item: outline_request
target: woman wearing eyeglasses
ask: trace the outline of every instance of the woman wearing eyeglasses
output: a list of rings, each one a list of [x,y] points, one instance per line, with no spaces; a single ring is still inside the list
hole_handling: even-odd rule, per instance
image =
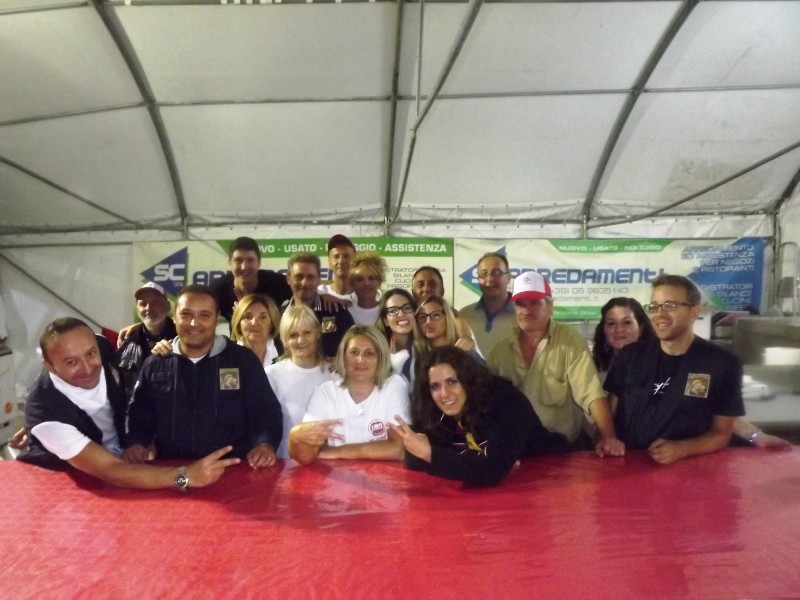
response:
[[[392,373],[388,343],[383,335],[373,326],[359,324],[352,327],[346,332],[339,347],[335,362],[339,380],[325,382],[316,389],[310,400],[302,423],[292,428],[289,435],[289,454],[301,464],[308,464],[317,459],[359,459],[398,460],[402,458],[402,442],[385,424],[399,415],[408,421],[409,409],[409,386],[403,377]]]
[[[593,359],[602,379],[604,379],[614,359],[622,348],[641,339],[650,339],[656,337],[655,332],[644,308],[635,298],[615,297],[608,301],[601,309],[601,319],[595,330],[593,349]],[[751,444],[760,447],[782,447],[792,445],[788,441],[776,436],[766,434],[741,416],[734,421],[733,430],[734,435]],[[675,312],[683,305],[673,302],[665,302],[660,305],[648,305],[648,312],[655,314],[660,311]],[[699,379],[694,390],[688,390],[695,396],[700,395]]]
[[[392,367],[395,373],[401,374],[411,383],[413,379],[414,342],[419,336],[414,315],[416,308],[416,303],[410,292],[401,288],[395,288],[386,292],[381,299],[379,317],[375,323],[376,327],[384,333],[390,348]]]
[[[406,465],[412,469],[425,471],[433,475],[485,486],[497,485],[521,457],[535,453],[569,450],[569,444],[563,436],[547,432],[526,397],[507,380],[491,373],[484,365],[477,363],[465,352],[451,345],[434,349],[422,362],[416,386],[413,427],[404,419],[398,417],[391,429],[403,440]]]
[[[438,347],[453,345],[468,352],[471,356],[482,363],[486,362],[477,350],[473,341],[458,337],[458,325],[452,309],[446,301],[439,296],[431,295],[420,303],[415,315],[420,335],[420,340],[416,345],[418,353],[425,354]]]

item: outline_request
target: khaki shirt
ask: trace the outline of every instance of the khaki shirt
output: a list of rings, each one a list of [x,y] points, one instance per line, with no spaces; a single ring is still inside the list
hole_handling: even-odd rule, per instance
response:
[[[489,356],[488,365],[492,371],[508,379],[527,396],[539,418],[547,429],[564,435],[573,443],[581,433],[583,413],[589,413],[589,406],[594,399],[605,398],[605,392],[586,343],[574,328],[551,319],[547,336],[540,342],[530,369],[524,365],[519,339],[520,329],[515,325],[510,335],[496,345]]]

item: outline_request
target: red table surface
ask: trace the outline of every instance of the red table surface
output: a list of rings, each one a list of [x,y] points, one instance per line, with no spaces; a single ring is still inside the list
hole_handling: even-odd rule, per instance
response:
[[[796,596],[800,593],[800,453],[796,450],[776,452],[741,447],[660,467],[639,451],[615,460],[582,453],[528,459],[497,488],[480,489],[406,470],[400,463],[362,462],[320,463],[303,468],[290,461],[271,470],[255,472],[242,465],[230,469],[216,485],[184,494],[172,490],[138,491],[113,488],[80,473],[58,473],[15,462],[0,462],[3,502],[0,542],[4,598],[392,598],[726,598]]]

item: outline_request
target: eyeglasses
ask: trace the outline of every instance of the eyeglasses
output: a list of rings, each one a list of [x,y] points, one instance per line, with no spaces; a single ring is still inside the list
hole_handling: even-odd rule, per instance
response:
[[[496,269],[479,271],[477,275],[478,275],[478,279],[484,280],[490,278],[488,277],[493,277],[498,278],[508,273],[507,271],[503,271],[497,267]]]
[[[418,323],[423,324],[429,320],[434,321],[438,321],[442,319],[445,315],[444,311],[440,310],[436,310],[429,313],[420,312],[416,316]]]
[[[667,301],[662,303],[656,303],[654,302],[644,305],[645,311],[650,314],[656,314],[661,309],[666,312],[674,312],[681,306],[691,307],[695,305],[691,303]]]
[[[398,307],[397,306],[389,307],[385,310],[386,314],[393,317],[399,316],[401,313],[406,314],[410,314],[414,312],[414,308],[411,304],[407,303],[403,305]]]

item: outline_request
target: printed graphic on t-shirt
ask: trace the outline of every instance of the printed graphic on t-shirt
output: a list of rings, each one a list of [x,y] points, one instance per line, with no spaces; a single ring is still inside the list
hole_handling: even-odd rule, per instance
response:
[[[380,420],[376,419],[371,422],[368,427],[371,434],[374,438],[379,439],[385,439],[386,435],[386,428],[384,423]]]
[[[655,382],[654,387],[653,395],[662,395],[667,387],[669,386],[672,377],[667,377],[665,381],[661,382]]]
[[[337,331],[337,326],[334,317],[323,317],[321,325],[321,333],[329,333]]]
[[[684,394],[688,396],[692,396],[702,398],[708,398],[708,394],[710,386],[710,374],[703,374],[689,373]]]
[[[238,368],[225,368],[219,370],[219,386],[221,390],[240,390],[240,377]]]

